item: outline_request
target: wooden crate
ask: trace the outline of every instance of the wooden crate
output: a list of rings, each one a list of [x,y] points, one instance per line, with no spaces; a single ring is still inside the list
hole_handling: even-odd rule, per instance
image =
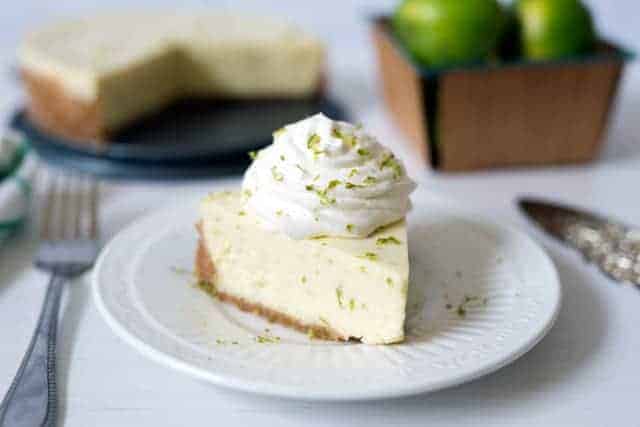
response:
[[[428,70],[416,65],[393,35],[386,18],[378,18],[373,21],[373,35],[378,54],[385,99],[395,122],[406,134],[425,163],[444,171],[466,171],[498,167],[576,163],[590,161],[597,157],[604,139],[608,116],[615,96],[625,60],[631,57],[621,49],[606,42],[600,43],[598,50],[592,56],[552,62],[508,62],[442,70]]]

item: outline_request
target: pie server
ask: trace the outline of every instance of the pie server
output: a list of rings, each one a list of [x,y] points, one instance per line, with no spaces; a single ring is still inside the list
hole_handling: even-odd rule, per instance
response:
[[[588,261],[594,263],[607,275],[616,281],[627,282],[640,286],[640,228],[629,227],[612,219],[579,209],[540,199],[528,198],[520,198],[518,204],[522,211],[540,227],[553,236],[581,252]]]

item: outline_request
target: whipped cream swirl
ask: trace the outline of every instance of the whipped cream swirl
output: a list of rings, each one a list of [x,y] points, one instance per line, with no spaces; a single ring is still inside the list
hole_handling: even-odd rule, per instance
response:
[[[332,120],[321,114],[317,114],[302,121],[288,125],[274,133],[274,143],[259,152],[244,176],[243,187],[247,208],[263,220],[266,226],[284,233],[295,239],[307,238],[327,235],[359,238],[366,237],[378,228],[403,219],[410,208],[409,194],[414,190],[416,184],[407,176],[404,166],[393,154],[359,126]]]

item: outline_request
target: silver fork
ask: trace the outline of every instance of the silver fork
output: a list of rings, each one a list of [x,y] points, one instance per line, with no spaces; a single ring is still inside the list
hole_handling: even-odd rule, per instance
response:
[[[97,209],[99,188],[97,182],[85,177],[73,177],[63,174],[52,174],[48,180],[48,187],[42,219],[41,230],[41,242],[35,260],[35,267],[50,273],[50,280],[36,329],[19,369],[0,407],[0,427],[51,427],[56,425],[57,404],[55,358],[57,326],[61,295],[65,283],[85,272],[92,267],[99,250]]]

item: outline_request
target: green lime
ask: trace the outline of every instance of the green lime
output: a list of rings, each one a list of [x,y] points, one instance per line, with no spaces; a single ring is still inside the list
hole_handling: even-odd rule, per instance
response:
[[[527,57],[533,59],[554,59],[587,53],[592,50],[595,42],[595,32],[590,12],[580,0],[519,0],[516,5],[516,9],[521,28],[521,46],[523,54]]]
[[[502,12],[497,0],[405,0],[398,7],[393,18],[393,26],[397,35],[416,59],[428,66],[439,67],[485,61],[495,53],[503,24]]]

